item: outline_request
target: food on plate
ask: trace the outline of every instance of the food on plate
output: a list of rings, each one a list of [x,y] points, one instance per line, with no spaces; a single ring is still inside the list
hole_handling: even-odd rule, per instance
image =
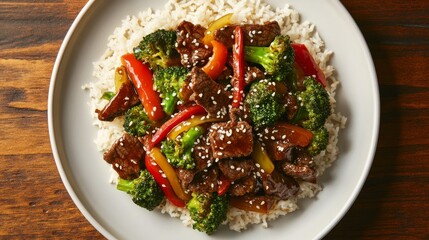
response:
[[[149,10],[127,18],[109,39],[108,49],[100,61],[95,63],[94,75],[98,80],[84,87],[90,89],[91,100],[90,104],[99,132],[96,141],[105,161],[111,165],[114,172],[112,181],[119,190],[128,194],[134,203],[150,211],[157,209],[174,217],[179,217],[187,225],[211,235],[224,223],[237,232],[247,228],[248,224],[260,223],[267,227],[267,222],[297,209],[298,199],[315,196],[321,189],[318,179],[337,156],[338,131],[345,125],[346,118],[335,111],[335,90],[338,83],[328,62],[331,52],[327,50],[312,24],[299,21],[298,12],[287,5],[282,9],[274,9],[267,4],[252,0],[242,1],[206,1],[198,0],[178,1],[170,0],[163,11],[153,12]]]

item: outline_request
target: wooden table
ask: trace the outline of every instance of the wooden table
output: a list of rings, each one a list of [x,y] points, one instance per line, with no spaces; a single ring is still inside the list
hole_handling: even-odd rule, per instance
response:
[[[372,169],[360,195],[350,210],[335,228],[327,235],[325,239],[429,239],[429,65],[429,0],[398,1],[342,0],[344,4],[356,21],[368,42],[376,67],[381,95],[381,127],[377,151]],[[61,181],[52,156],[48,135],[47,120],[47,101],[50,76],[56,55],[67,30],[84,4],[85,0],[57,1],[3,0],[0,4],[0,69],[1,73],[0,94],[0,239],[64,238],[69,239],[94,238],[99,239],[103,238],[86,220],[71,200]]]

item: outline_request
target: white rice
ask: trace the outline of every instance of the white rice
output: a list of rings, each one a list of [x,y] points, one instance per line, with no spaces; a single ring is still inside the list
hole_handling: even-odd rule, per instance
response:
[[[287,4],[282,8],[274,8],[260,0],[170,0],[163,9],[154,11],[150,9],[141,12],[136,16],[129,16],[124,19],[121,26],[115,29],[112,35],[108,37],[107,49],[99,61],[95,62],[93,74],[96,80],[82,87],[89,90],[90,98],[90,111],[93,115],[94,123],[99,129],[95,142],[98,150],[104,152],[123,134],[122,118],[118,118],[111,122],[103,122],[98,120],[94,110],[103,108],[107,101],[99,99],[104,92],[114,90],[114,69],[121,64],[120,56],[131,51],[140,41],[142,37],[158,29],[174,29],[183,19],[206,27],[210,22],[228,13],[234,13],[233,23],[262,23],[268,21],[277,21],[280,25],[283,34],[289,35],[292,41],[305,44],[323,71],[328,80],[327,89],[331,98],[332,115],[328,119],[325,125],[330,135],[329,144],[326,150],[314,158],[317,169],[317,173],[319,177],[332,163],[337,157],[338,153],[337,141],[339,129],[344,128],[347,119],[339,113],[335,113],[335,90],[339,83],[334,75],[334,68],[329,63],[332,52],[326,49],[323,41],[315,30],[315,26],[308,22],[300,22],[299,13]],[[306,182],[300,182],[301,191],[297,197],[284,201],[280,201],[269,214],[263,214],[252,212],[246,212],[232,207],[229,211],[226,223],[232,230],[239,231],[246,229],[248,224],[260,224],[267,228],[267,222],[281,216],[298,209],[298,200],[302,198],[314,198],[318,192],[322,190],[322,186]],[[188,211],[184,209],[178,208],[166,201],[160,208],[161,212],[180,219],[185,225],[190,226],[191,222]],[[113,169],[110,182],[115,183],[117,176]]]

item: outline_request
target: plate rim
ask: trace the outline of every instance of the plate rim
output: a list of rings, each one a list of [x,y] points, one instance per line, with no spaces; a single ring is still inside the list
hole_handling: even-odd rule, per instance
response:
[[[76,193],[63,166],[62,160],[56,143],[59,141],[55,128],[56,124],[54,115],[54,99],[57,83],[59,70],[62,62],[65,56],[65,52],[72,38],[83,19],[87,16],[87,12],[92,8],[96,0],[89,0],[80,11],[73,21],[64,38],[59,49],[53,68],[50,81],[48,96],[48,111],[47,109],[49,137],[52,152],[58,172],[62,181],[62,182],[73,202],[86,219],[100,234],[109,239],[117,239],[111,233],[96,220],[83,204]]]

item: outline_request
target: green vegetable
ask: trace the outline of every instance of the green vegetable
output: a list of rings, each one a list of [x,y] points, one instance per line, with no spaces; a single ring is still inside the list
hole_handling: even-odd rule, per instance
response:
[[[187,203],[187,207],[190,213],[190,215],[193,221],[193,228],[199,231],[211,234],[216,231],[221,223],[226,220],[229,201],[227,195],[219,196],[215,193],[192,193],[192,199]]]
[[[139,137],[146,135],[151,127],[152,123],[152,122],[149,118],[142,105],[138,104],[138,105],[134,106],[128,110],[125,114],[125,118],[123,126],[125,131],[131,135]]]
[[[307,148],[308,151],[311,156],[314,156],[318,154],[322,151],[325,150],[328,144],[329,138],[329,134],[326,128],[324,127],[319,128],[319,129],[312,131],[313,135],[313,138],[310,144]]]
[[[195,126],[190,129],[185,133],[183,135],[181,139],[177,140],[172,140],[168,138],[161,143],[161,150],[165,155],[170,164],[175,167],[187,169],[193,169],[196,165],[195,160],[193,156],[193,149],[195,141],[203,134],[204,130],[201,126]]]
[[[175,47],[177,36],[175,31],[161,29],[156,31],[145,36],[141,41],[138,46],[133,49],[133,52],[136,59],[140,60],[149,64],[151,69],[154,71],[158,70],[160,68],[164,68],[168,66],[174,65],[180,61],[180,56]]]
[[[159,205],[164,199],[164,195],[161,189],[157,184],[152,176],[147,170],[142,170],[138,178],[131,180],[127,180],[119,178],[117,186],[117,190],[123,191],[127,193],[132,196],[132,201],[136,204],[151,211]]]
[[[183,100],[180,90],[184,84],[186,79],[186,75],[188,74],[189,70],[183,67],[175,66],[169,67],[163,69],[159,69],[154,75],[154,86],[155,90],[159,92],[162,99],[162,103],[161,104],[165,112],[170,115],[173,114],[176,104],[179,99]]]
[[[290,44],[289,36],[278,35],[268,47],[249,46],[245,46],[244,50],[245,60],[253,63],[260,64],[271,77],[274,81],[281,81],[286,80],[292,77],[294,73],[294,53],[293,49]]]
[[[295,115],[291,120],[292,123],[296,123],[309,130],[316,130],[324,126],[325,122],[327,118],[331,113],[330,108],[330,103],[329,96],[327,92],[321,84],[316,81],[313,77],[306,77],[303,82],[305,89],[304,91],[300,91],[296,93],[297,98],[299,107],[298,111]]]
[[[107,91],[106,93],[105,91],[101,97],[101,99],[104,99],[109,101],[114,97],[116,93],[111,91]]]
[[[285,108],[281,100],[281,95],[276,92],[275,82],[271,82],[266,80],[262,80],[252,84],[250,88],[249,92],[246,97],[245,102],[249,105],[250,116],[256,128],[267,125],[273,124],[280,119],[285,112]]]

